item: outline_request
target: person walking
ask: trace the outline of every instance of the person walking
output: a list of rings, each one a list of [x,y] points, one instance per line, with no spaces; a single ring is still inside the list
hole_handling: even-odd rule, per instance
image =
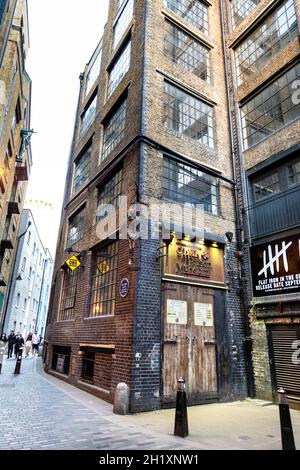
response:
[[[13,350],[16,341],[16,337],[13,330],[11,330],[10,334],[7,339],[8,345],[8,352],[7,359],[8,359],[12,358]]]
[[[32,346],[32,333],[29,333],[29,335],[27,337],[25,345],[25,354],[26,354],[25,356],[26,358],[29,357],[29,354],[31,350]]]
[[[24,345],[24,340],[22,336],[23,335],[19,333],[16,338],[15,345],[15,356],[17,359],[20,349],[23,349]]]
[[[40,337],[37,332],[38,331],[35,331],[32,337],[32,344],[33,354],[34,356],[38,355],[39,351]]]

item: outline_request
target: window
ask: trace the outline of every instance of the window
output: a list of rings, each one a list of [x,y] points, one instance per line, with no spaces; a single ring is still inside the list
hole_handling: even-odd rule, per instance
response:
[[[36,247],[36,243],[34,242],[33,248],[32,255],[35,255]]]
[[[117,87],[129,69],[130,65],[131,43],[131,39],[121,52],[116,61],[113,65],[109,73],[108,90],[108,99],[113,92]]]
[[[82,380],[86,381],[90,383],[93,383],[94,379],[94,369],[95,357],[95,353],[89,352],[85,352],[82,358]]]
[[[251,11],[255,9],[256,7],[260,2],[260,0],[232,0],[231,2],[232,14],[232,22],[234,27],[237,27],[243,20],[245,18],[251,13]]]
[[[210,82],[210,70],[209,49],[191,36],[168,21],[166,21],[165,44],[165,54],[171,58],[173,62],[193,73],[202,79]]]
[[[17,294],[17,299],[16,306],[19,307],[20,303],[20,293]]]
[[[30,280],[32,275],[32,269],[30,266],[29,275],[28,279]]]
[[[300,161],[298,161],[294,163],[289,165],[288,168],[288,185],[291,186],[295,184],[300,183]]]
[[[204,211],[217,215],[219,211],[218,208],[218,194],[217,179],[213,176],[209,175],[198,169],[186,164],[177,161],[171,158],[164,157],[163,162],[163,178],[162,185],[163,197],[181,203],[181,204],[204,205]]]
[[[64,271],[63,285],[62,290],[60,305],[58,321],[68,321],[74,319],[75,307],[75,300],[77,287],[78,275],[78,269],[71,271],[69,268],[68,271]]]
[[[73,193],[76,193],[80,188],[86,184],[89,178],[90,167],[91,151],[91,145],[79,158],[75,163],[75,170],[73,186]]]
[[[104,127],[103,144],[103,149],[102,160],[106,159],[111,152],[120,142],[124,136],[126,115],[127,103],[127,99],[125,99],[111,117],[107,123]]]
[[[293,82],[300,77],[300,63],[299,63],[264,89],[253,98],[241,107],[242,125],[244,148],[246,149],[258,143],[265,138],[271,135],[285,125],[300,117],[300,104],[294,104],[292,97],[295,90],[293,87]]]
[[[51,366],[52,370],[54,370],[62,374],[67,375],[69,374],[70,365],[71,349],[70,347],[57,346],[53,346],[52,362]]]
[[[86,81],[85,92],[85,96],[87,96],[91,90],[98,77],[100,73],[100,69],[102,53],[101,49],[97,56],[93,59],[93,62],[87,74]]]
[[[292,187],[300,183],[300,157],[292,160],[288,163],[281,164],[269,173],[252,178],[252,186],[254,203],[271,196],[288,191]],[[290,201],[289,206],[292,207],[292,201]],[[280,203],[277,209],[280,210]]]
[[[238,78],[240,83],[253,73],[263,69],[266,64],[270,61],[272,57],[282,49],[298,35],[298,28],[293,0],[288,0],[265,20],[236,50],[236,55],[238,74]]]
[[[97,210],[96,221],[97,222],[107,216],[112,208],[112,206],[116,208],[119,207],[119,201],[122,191],[122,170],[121,170],[113,176],[99,191],[98,196]]]
[[[254,190],[254,199],[256,202],[274,194],[280,192],[279,178],[279,174],[278,172],[274,172],[269,175],[261,178],[255,181],[253,186]]]
[[[190,24],[198,29],[205,34],[208,34],[208,6],[199,0],[166,0],[166,6],[175,13]]]
[[[85,209],[83,209],[69,219],[69,227],[67,241],[67,247],[71,247],[83,238],[83,234],[85,219]]]
[[[22,266],[21,267],[22,271],[24,271],[26,266],[26,257],[24,257],[22,262]]]
[[[24,302],[24,311],[26,311],[27,304],[27,300],[25,297]]]
[[[118,44],[126,31],[133,17],[134,4],[134,0],[127,0],[126,2],[122,4],[122,9],[120,9],[120,13],[115,23],[113,31],[113,49],[115,49]]]
[[[27,237],[27,242],[29,246],[31,238],[31,233],[29,230]]]
[[[165,82],[164,122],[166,127],[173,130],[186,137],[195,140],[212,148],[214,147],[214,120],[213,116],[214,110],[212,106],[169,83],[170,82]]]
[[[88,106],[88,107],[84,112],[82,116],[81,121],[80,139],[84,138],[83,137],[90,128],[94,122],[96,114],[97,96],[96,94],[92,101]]]
[[[94,258],[93,275],[91,296],[90,317],[107,316],[113,316],[115,312],[115,304],[117,280],[118,245],[118,241],[111,244],[105,247],[95,254]]]

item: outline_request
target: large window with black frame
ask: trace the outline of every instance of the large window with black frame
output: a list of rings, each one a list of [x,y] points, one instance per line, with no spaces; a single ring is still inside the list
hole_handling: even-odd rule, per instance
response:
[[[204,210],[209,213],[216,215],[219,215],[219,194],[217,178],[206,173],[194,167],[187,164],[165,156],[163,160],[162,196],[167,199],[183,204],[198,205],[203,205]]]
[[[83,238],[84,231],[85,217],[85,207],[81,209],[72,216],[69,220],[69,224],[67,238],[67,248],[70,248],[79,241]]]
[[[118,262],[119,242],[115,241],[109,245],[105,246],[95,253],[93,258],[92,277],[92,285],[91,294],[90,311],[89,316],[94,317],[113,316],[115,312],[117,277],[118,272],[117,268]]]
[[[191,72],[200,78],[208,82],[210,81],[210,50],[199,41],[188,33],[171,22],[166,19],[165,26],[165,36],[164,47],[165,53],[172,61],[188,71]]]
[[[164,89],[164,123],[166,128],[173,130],[186,137],[208,146],[214,149],[215,144],[214,127],[214,107],[201,99],[174,85],[165,80]]]
[[[165,0],[166,7],[171,10],[192,26],[198,29],[203,33],[207,35],[208,33],[208,4],[203,1],[199,0]]]
[[[102,160],[106,159],[113,150],[121,141],[124,137],[127,107],[127,98],[125,98],[113,113],[108,119],[108,121],[104,124],[103,135],[103,143]]]
[[[278,8],[264,20],[262,24],[241,43],[236,50],[237,73],[239,83],[241,83],[254,73],[262,70],[265,66],[277,53],[283,49],[299,35],[296,14],[293,0],[287,0]]]
[[[117,47],[128,28],[131,21],[133,17],[134,9],[134,0],[123,0],[118,2],[117,7],[117,14],[115,22],[113,29],[113,50]]]
[[[89,71],[88,71],[86,79],[85,92],[85,96],[87,96],[90,92],[98,77],[100,73],[101,60],[102,54],[102,48],[92,60]]]
[[[107,181],[104,185],[99,188],[97,205],[96,222],[98,222],[104,218],[111,213],[111,211],[119,207],[120,198],[122,194],[122,169],[121,169]]]
[[[131,38],[125,45],[113,63],[109,70],[108,87],[107,97],[109,98],[122,80],[128,71],[130,67],[131,43]]]
[[[83,113],[81,117],[80,138],[81,140],[87,132],[91,127],[93,124],[95,120],[96,114],[97,98],[97,94],[95,94],[95,95],[92,99],[92,101],[88,104]]]
[[[234,28],[238,27],[241,22],[253,11],[260,2],[262,0],[231,0],[232,19],[232,23]]]
[[[255,96],[241,106],[242,128],[244,147],[245,150],[263,140],[293,121],[300,118],[300,103],[297,97],[297,82],[300,77],[300,63],[298,63],[267,86]]]
[[[58,317],[58,321],[69,321],[74,319],[75,309],[75,303],[77,287],[78,278],[79,270],[77,269],[72,271],[68,267],[63,273],[63,280],[59,312]]]
[[[74,178],[73,185],[73,193],[75,193],[88,182],[90,169],[91,154],[91,150],[92,148],[90,145],[84,152],[84,153],[80,155],[78,159],[75,162]]]

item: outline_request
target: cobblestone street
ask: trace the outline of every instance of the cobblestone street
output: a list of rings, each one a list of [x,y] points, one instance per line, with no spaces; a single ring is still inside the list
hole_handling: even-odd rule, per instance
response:
[[[14,450],[75,449],[85,450],[134,449],[191,449],[191,446],[178,438],[165,436],[155,432],[144,432],[141,425],[116,423],[116,416],[112,415],[111,406],[93,397],[86,393],[45,374],[42,370],[41,358],[35,359],[29,358],[22,361],[21,375],[14,376],[15,360],[5,361],[0,379],[0,402],[5,406],[1,410],[1,422],[5,423],[4,430],[0,437],[0,449]]]
[[[0,379],[1,421],[4,425],[0,438],[0,450],[144,450],[220,450],[224,449],[257,450],[281,450],[281,440],[278,407],[271,403],[258,400],[246,400],[241,402],[221,403],[191,407],[188,410],[190,435],[184,439],[173,436],[175,414],[173,409],[163,410],[126,416],[120,416],[113,414],[111,405],[44,372],[40,358],[22,360],[21,375],[14,375],[15,360],[5,361]],[[291,410],[296,447],[300,449],[300,411]]]

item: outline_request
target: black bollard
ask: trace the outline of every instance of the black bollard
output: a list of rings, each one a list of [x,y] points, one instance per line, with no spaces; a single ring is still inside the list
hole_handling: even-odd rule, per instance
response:
[[[278,390],[278,398],[280,418],[281,435],[282,441],[282,450],[296,450],[295,445],[292,426],[289,407],[287,397],[284,388],[280,387]]]
[[[16,364],[14,374],[20,374],[21,364],[22,360],[23,348],[20,348],[17,356]]]
[[[187,406],[187,402],[185,386],[185,381],[181,376],[178,381],[178,385],[176,403],[175,425],[174,430],[174,435],[184,438],[189,434],[188,425]]]

